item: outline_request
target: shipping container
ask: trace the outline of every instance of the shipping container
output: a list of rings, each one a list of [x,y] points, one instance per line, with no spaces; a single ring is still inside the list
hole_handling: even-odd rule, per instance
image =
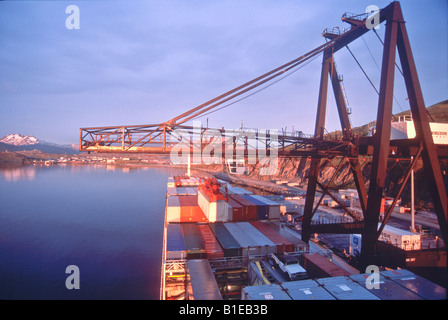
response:
[[[351,274],[344,269],[334,263],[327,258],[318,253],[304,253],[302,256],[302,266],[306,269],[307,273],[310,278],[321,278],[343,276],[347,276]]]
[[[280,219],[280,204],[267,198],[264,196],[256,195],[252,195],[252,197],[261,201],[265,203],[268,207],[268,219]]]
[[[181,225],[182,233],[185,245],[187,255],[187,259],[200,259],[205,258],[205,250],[201,238],[197,229],[196,224],[188,223],[182,223]]]
[[[187,261],[187,265],[189,276],[190,276],[188,288],[188,300],[222,300],[222,297],[214,275],[209,263],[208,260],[200,259],[196,259]]]
[[[176,188],[177,194],[177,195],[182,196],[180,195],[185,196],[189,195],[188,190],[188,188],[186,187],[178,187]]]
[[[404,269],[398,270],[380,271],[381,275],[410,290],[421,297],[428,300],[445,300],[447,297],[445,288],[408,270]]]
[[[210,223],[209,226],[222,248],[224,253],[224,257],[242,256],[242,248],[236,240],[231,234],[225,227],[223,223]]]
[[[186,191],[188,194],[189,195],[196,195],[197,197],[198,190],[197,192],[197,188],[193,187],[186,187]]]
[[[424,299],[406,288],[401,286],[393,281],[385,277],[379,273],[373,277],[377,277],[378,285],[376,288],[370,288],[370,290],[368,286],[373,285],[373,279],[371,273],[365,273],[363,274],[349,275],[351,279],[367,289],[382,300],[420,300]]]
[[[337,299],[327,291],[320,286],[316,281],[309,279],[307,280],[293,281],[280,283],[280,285],[288,294],[293,300],[333,300]]]
[[[177,195],[177,188],[175,187],[167,187],[167,196]]]
[[[166,211],[166,222],[169,223],[176,222],[180,222],[180,216],[181,210],[179,198],[178,196],[169,196],[168,198],[167,196]]]
[[[390,244],[403,250],[421,250],[421,238],[420,234],[411,232],[407,230],[400,229],[392,226],[386,225],[383,230],[378,239],[379,240]],[[349,253],[353,256],[360,254],[361,250],[362,234],[350,234],[350,240]],[[380,224],[377,226],[380,227]]]
[[[278,202],[280,206],[280,213],[284,215],[287,213],[303,213],[303,206],[291,200],[285,200],[287,199],[283,200],[278,201]]]
[[[363,287],[346,276],[338,276],[336,277],[331,277],[316,279],[316,282],[323,286],[324,289],[326,290],[338,300],[382,300],[367,289]]]
[[[233,221],[233,208],[228,201],[228,214],[227,221]]]
[[[281,223],[269,221],[270,222],[266,222],[267,225],[273,229],[279,234],[283,237],[287,239],[294,244],[295,250],[293,251],[302,252],[309,252],[309,245],[301,239],[299,234],[288,228],[283,226]]]
[[[274,243],[276,244],[277,248],[277,252],[293,252],[295,251],[295,247],[293,243],[284,237],[282,236],[272,228],[265,223],[260,221],[251,221],[250,223],[267,237]]]
[[[257,220],[265,220],[269,219],[269,207],[263,202],[257,199],[251,195],[240,195],[244,198],[256,205],[257,211]]]
[[[229,232],[231,233],[234,238],[242,248],[242,253],[244,257],[248,257],[248,256],[264,254],[264,248],[261,248],[257,242],[245,231],[235,223],[224,223],[224,225]]]
[[[186,259],[186,250],[184,242],[181,228],[180,224],[168,224],[166,227],[166,254],[165,259],[169,260]]]
[[[229,194],[233,194],[248,195],[252,194],[253,193],[243,188],[238,187],[234,186],[227,185],[227,189]]]
[[[248,222],[239,222],[237,223],[236,223],[240,228],[250,236],[250,238],[254,240],[256,244],[260,247],[260,254],[267,254],[276,253],[277,251],[277,245],[273,242],[256,228],[251,224]]]
[[[389,225],[386,225],[383,230],[378,239],[378,240],[386,242],[391,244],[404,250],[421,250],[421,239],[420,234],[414,233],[407,230],[400,229]]]
[[[175,187],[175,182],[174,177],[168,177],[167,183],[167,187]]]
[[[246,220],[245,207],[236,201],[231,197],[229,195],[228,202],[228,206],[230,211],[231,209],[231,213],[229,210],[228,221],[244,221]]]
[[[257,206],[250,201],[244,198],[240,195],[234,194],[236,195],[229,195],[229,199],[232,199],[244,207],[244,219],[245,221],[252,220],[257,220]]]
[[[198,203],[209,222],[223,222],[228,221],[228,203],[224,200],[211,200],[208,196],[204,190],[198,190]]]
[[[285,196],[283,195],[268,195],[264,196],[264,197],[269,199],[278,203],[278,201],[283,201],[285,200]]]
[[[206,222],[207,218],[199,206],[197,202],[197,196],[179,196],[179,200],[181,209],[180,214],[180,222]]]
[[[209,225],[207,224],[198,224],[197,227],[204,245],[205,252],[207,258],[219,258],[224,257],[224,253],[222,248],[215,236],[211,230]]]
[[[286,293],[280,285],[274,284],[267,284],[269,285],[250,286],[244,287],[242,291],[241,299],[244,300],[291,300],[290,296]]]

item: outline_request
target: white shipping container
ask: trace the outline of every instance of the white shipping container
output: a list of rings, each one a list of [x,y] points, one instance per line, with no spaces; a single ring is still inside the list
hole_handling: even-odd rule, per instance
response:
[[[401,229],[386,225],[383,230],[383,231],[379,237],[380,241],[391,243],[391,244],[404,250],[421,250],[421,238],[420,234],[413,233],[409,231]],[[361,250],[361,244],[362,236],[359,234],[351,234],[350,237],[349,254],[353,256],[360,254]]]
[[[209,202],[208,198],[201,189],[198,193],[198,204],[207,218],[209,222],[224,222],[228,221],[228,217],[229,215],[228,210],[229,210],[227,202],[223,200],[219,200],[214,202]]]
[[[180,215],[181,211],[180,204],[178,196],[174,196],[167,197],[166,214],[166,222],[169,223],[176,222],[180,222]]]
[[[409,231],[401,229],[386,225],[383,230],[379,238],[380,242],[381,241],[387,242],[404,250],[421,250],[421,238],[420,234],[413,233]]]
[[[400,139],[411,139],[415,138],[416,134],[414,125],[413,121],[404,121],[400,122],[391,122],[391,140]],[[434,144],[448,144],[448,124],[444,123],[429,123],[433,138]]]
[[[170,177],[168,178],[167,187],[175,187],[175,182],[173,177]]]
[[[199,190],[198,193],[198,204],[201,209],[208,220],[209,218],[209,203],[208,199],[204,194],[202,190]],[[211,222],[210,219],[209,221]]]

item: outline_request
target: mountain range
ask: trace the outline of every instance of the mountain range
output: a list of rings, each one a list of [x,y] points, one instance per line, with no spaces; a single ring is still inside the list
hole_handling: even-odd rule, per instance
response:
[[[12,134],[9,134],[0,139],[0,151],[30,151],[35,150],[40,151],[51,154],[74,154],[79,153],[77,145],[62,145],[41,140],[40,140],[33,136],[29,135],[23,135],[16,133]]]

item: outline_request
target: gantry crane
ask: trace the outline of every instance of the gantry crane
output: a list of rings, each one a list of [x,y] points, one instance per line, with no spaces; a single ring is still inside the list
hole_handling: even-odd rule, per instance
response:
[[[207,144],[207,132],[210,128],[195,128],[184,123],[226,106],[250,91],[268,83],[322,53],[323,57],[314,136],[280,133],[275,137],[277,144],[273,145],[273,138],[268,134],[264,135],[267,153],[275,148],[279,155],[307,157],[311,160],[302,226],[302,239],[308,242],[312,233],[329,233],[362,234],[361,268],[375,263],[375,248],[379,236],[387,222],[398,199],[403,191],[403,186],[380,222],[380,209],[385,187],[388,160],[392,157],[414,157],[404,175],[402,186],[408,181],[412,169],[419,158],[423,159],[425,174],[430,186],[437,217],[444,243],[448,245],[447,213],[448,209],[447,192],[443,179],[439,158],[448,157],[448,146],[434,144],[416,68],[399,2],[393,2],[376,13],[380,24],[385,22],[385,33],[375,135],[367,137],[361,137],[354,134],[350,122],[343,90],[336,67],[334,54],[372,29],[368,14],[355,15],[345,14],[341,19],[351,26],[345,30],[336,29],[324,31],[325,43],[303,55],[254,79],[163,123],[144,125],[84,128],[80,129],[80,150],[90,152],[151,153],[170,153],[180,141],[191,148],[204,149]],[[348,159],[359,196],[363,216],[352,215],[353,222],[329,225],[311,224],[312,219],[316,211],[315,200],[317,187],[331,196],[329,189],[318,181],[319,171],[329,162],[324,160],[337,155]],[[397,49],[416,131],[415,139],[390,140],[396,55]],[[342,130],[342,137],[335,138],[325,134],[325,122],[328,81],[331,81]],[[226,154],[225,149],[229,146],[235,150],[235,141],[250,135],[246,130],[234,130],[214,129],[222,135],[222,155]],[[371,156],[371,172],[369,181],[365,181],[361,171],[359,156]],[[200,142],[196,144],[192,141],[179,139],[179,129],[191,138],[196,133]],[[250,152],[247,144],[243,147],[245,157]]]

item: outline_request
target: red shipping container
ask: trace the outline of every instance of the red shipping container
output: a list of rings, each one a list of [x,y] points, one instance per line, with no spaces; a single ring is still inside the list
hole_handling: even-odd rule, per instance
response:
[[[229,195],[229,199],[232,199],[237,202],[244,207],[244,215],[243,220],[239,220],[242,221],[253,220],[257,220],[257,207],[255,204],[244,198],[239,195],[233,194],[235,195]]]
[[[266,236],[266,237],[277,245],[277,251],[280,252],[294,252],[295,248],[294,244],[287,239],[282,236],[277,232],[266,224],[260,221],[252,221],[251,224]]]
[[[228,203],[232,208],[232,217],[231,221],[244,221],[245,219],[245,207],[230,197],[229,196]]]
[[[302,255],[302,266],[306,269],[307,273],[310,278],[321,278],[343,276],[348,276],[352,274],[340,267],[325,257],[318,253],[310,254],[306,253]]]
[[[206,256],[208,258],[219,258],[224,257],[224,252],[218,241],[215,237],[208,224],[198,224],[197,226],[204,245]]]
[[[197,204],[197,196],[179,196],[180,208],[181,206],[180,215],[180,222],[207,222],[205,215]]]

